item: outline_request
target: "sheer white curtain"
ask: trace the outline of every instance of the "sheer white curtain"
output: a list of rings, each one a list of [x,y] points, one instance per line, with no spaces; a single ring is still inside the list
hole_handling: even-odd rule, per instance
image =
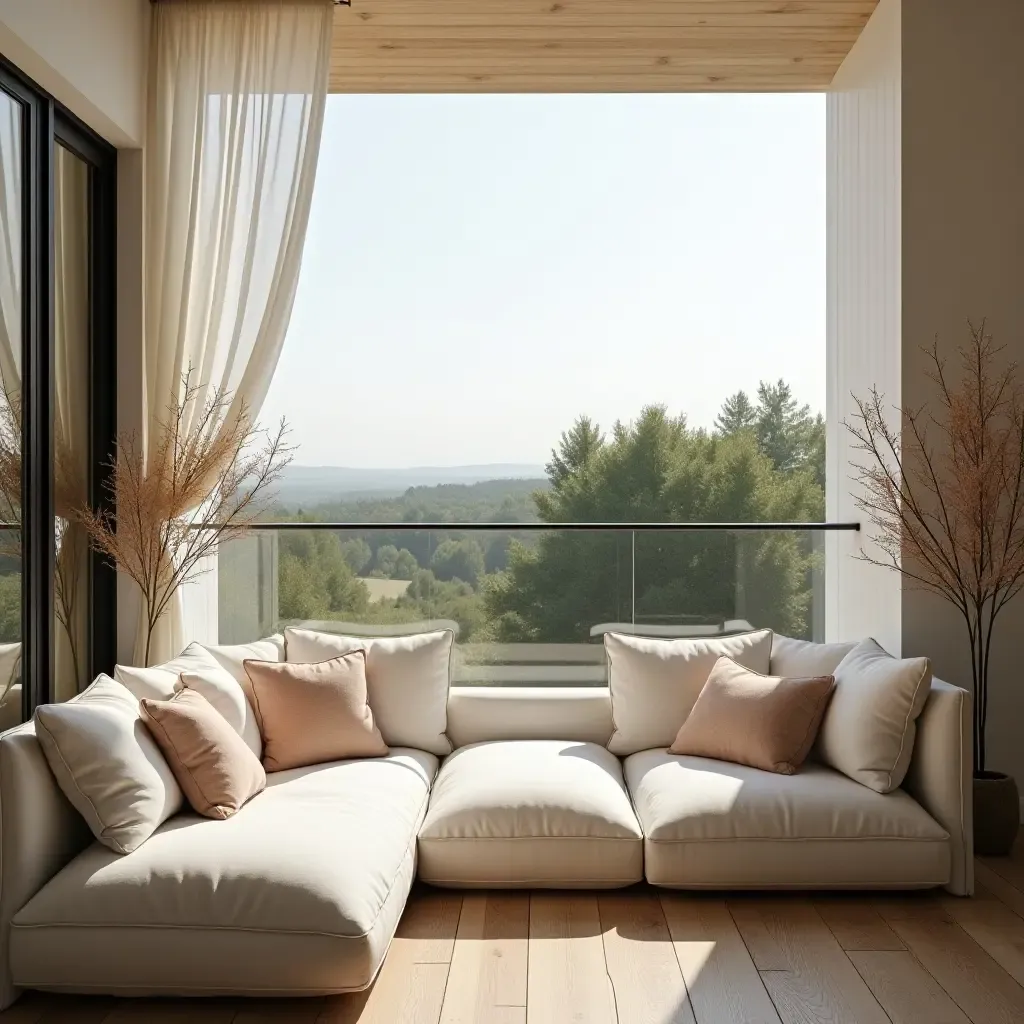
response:
[[[235,395],[230,417],[244,403],[251,415],[257,414],[272,379],[291,313],[311,203],[327,91],[333,6],[330,0],[215,0],[198,4],[170,1],[154,5],[146,159],[146,301],[144,354],[144,444],[165,418],[169,403],[180,394],[182,374],[192,368],[194,381],[207,389],[226,388]],[[154,664],[177,654],[183,644],[180,600],[175,600],[158,625],[148,660]],[[144,623],[140,623],[135,660],[144,651]],[[194,406],[197,413],[206,396],[201,391]]]

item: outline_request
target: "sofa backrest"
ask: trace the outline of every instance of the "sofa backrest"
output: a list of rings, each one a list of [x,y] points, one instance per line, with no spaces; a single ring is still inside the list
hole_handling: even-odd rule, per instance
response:
[[[455,747],[486,741],[528,739],[562,739],[606,745],[612,732],[611,699],[607,686],[551,687],[454,686],[449,693],[447,734]]]

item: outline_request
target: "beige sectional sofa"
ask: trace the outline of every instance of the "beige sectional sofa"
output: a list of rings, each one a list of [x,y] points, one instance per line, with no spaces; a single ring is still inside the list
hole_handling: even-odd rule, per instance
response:
[[[884,796],[817,762],[790,777],[651,748],[620,759],[606,748],[613,729],[609,689],[454,687],[447,700],[446,735],[455,751],[447,756],[394,746],[388,758],[335,763],[271,774],[267,789],[226,822],[179,812],[133,853],[121,856],[96,842],[56,783],[29,722],[0,735],[0,1008],[12,1002],[21,987],[128,995],[325,994],[369,986],[382,962],[415,879],[452,887],[617,887],[643,881],[678,888],[913,888],[940,886],[960,896],[973,891],[970,807],[970,703],[967,693],[935,679],[920,719],[910,770],[903,787]]]

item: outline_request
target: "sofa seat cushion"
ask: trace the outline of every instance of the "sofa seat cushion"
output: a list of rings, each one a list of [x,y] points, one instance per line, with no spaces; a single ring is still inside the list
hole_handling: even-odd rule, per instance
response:
[[[626,781],[645,835],[646,876],[650,883],[677,887],[768,888],[924,887],[947,884],[950,872],[949,834],[901,789],[884,796],[823,765],[808,764],[797,775],[779,775],[736,764],[693,756],[673,755],[664,750],[649,750],[628,757],[624,767]]]
[[[625,886],[643,879],[642,834],[623,783],[620,761],[602,747],[589,742],[526,740],[478,743],[460,749],[446,759],[436,781],[419,839],[420,877],[436,885],[479,887],[538,887],[587,888]]]
[[[339,762],[269,774],[267,788],[229,819],[219,822],[184,813],[169,820],[134,854],[122,857],[95,843],[64,868],[15,916],[9,955],[14,982],[24,987],[131,995],[323,994],[364,988],[372,981],[394,934],[414,876],[416,837],[438,761],[432,754],[396,748],[388,758]]]

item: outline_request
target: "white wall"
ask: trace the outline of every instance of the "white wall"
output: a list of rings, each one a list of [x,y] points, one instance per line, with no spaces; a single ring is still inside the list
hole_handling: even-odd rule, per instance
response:
[[[1021,46],[1024,36],[1024,1],[1015,0],[883,0],[861,38],[841,68],[828,101],[829,135],[829,516],[844,519],[854,514],[849,493],[849,448],[836,421],[848,413],[850,389],[861,395],[875,381],[900,405],[917,408],[935,398],[922,349],[938,336],[941,353],[950,357],[967,338],[965,320],[987,317],[992,331],[1024,365],[1024,93]],[[836,590],[829,620],[831,636],[875,635],[895,652],[931,657],[936,675],[969,688],[971,679],[966,633],[960,615],[940,599],[901,584],[893,591],[892,577],[852,563],[834,545],[828,567]],[[1024,679],[1024,599],[1008,607],[994,646],[989,711],[989,768],[1011,772],[1024,783]]]
[[[1012,357],[1024,365],[1024,33],[1024,3],[1019,0],[903,0],[903,401],[916,407],[935,394],[925,375],[922,348],[938,336],[941,351],[950,356],[967,338],[965,320],[986,317],[997,340],[1006,343]],[[1024,601],[1019,598],[1007,608],[994,645],[990,687],[988,768],[1011,772],[1024,784],[1024,674]],[[960,685],[969,685],[970,673],[966,634],[960,616],[941,600],[907,589],[903,593],[903,648],[907,655],[928,654],[938,674]]]
[[[149,0],[0,0],[0,52],[101,135],[120,148],[142,145],[145,122],[145,57],[148,39]]]
[[[827,389],[827,517],[833,521],[861,521],[851,490],[851,444],[842,421],[851,419],[855,408],[850,394],[864,396],[875,385],[897,404],[901,392],[900,325],[901,201],[901,29],[899,0],[883,0],[841,68],[827,99],[828,264]],[[863,544],[869,550],[871,542],[862,534],[830,534],[827,543],[826,637],[835,641],[873,636],[892,653],[901,653],[901,583],[898,575],[855,559]]]

